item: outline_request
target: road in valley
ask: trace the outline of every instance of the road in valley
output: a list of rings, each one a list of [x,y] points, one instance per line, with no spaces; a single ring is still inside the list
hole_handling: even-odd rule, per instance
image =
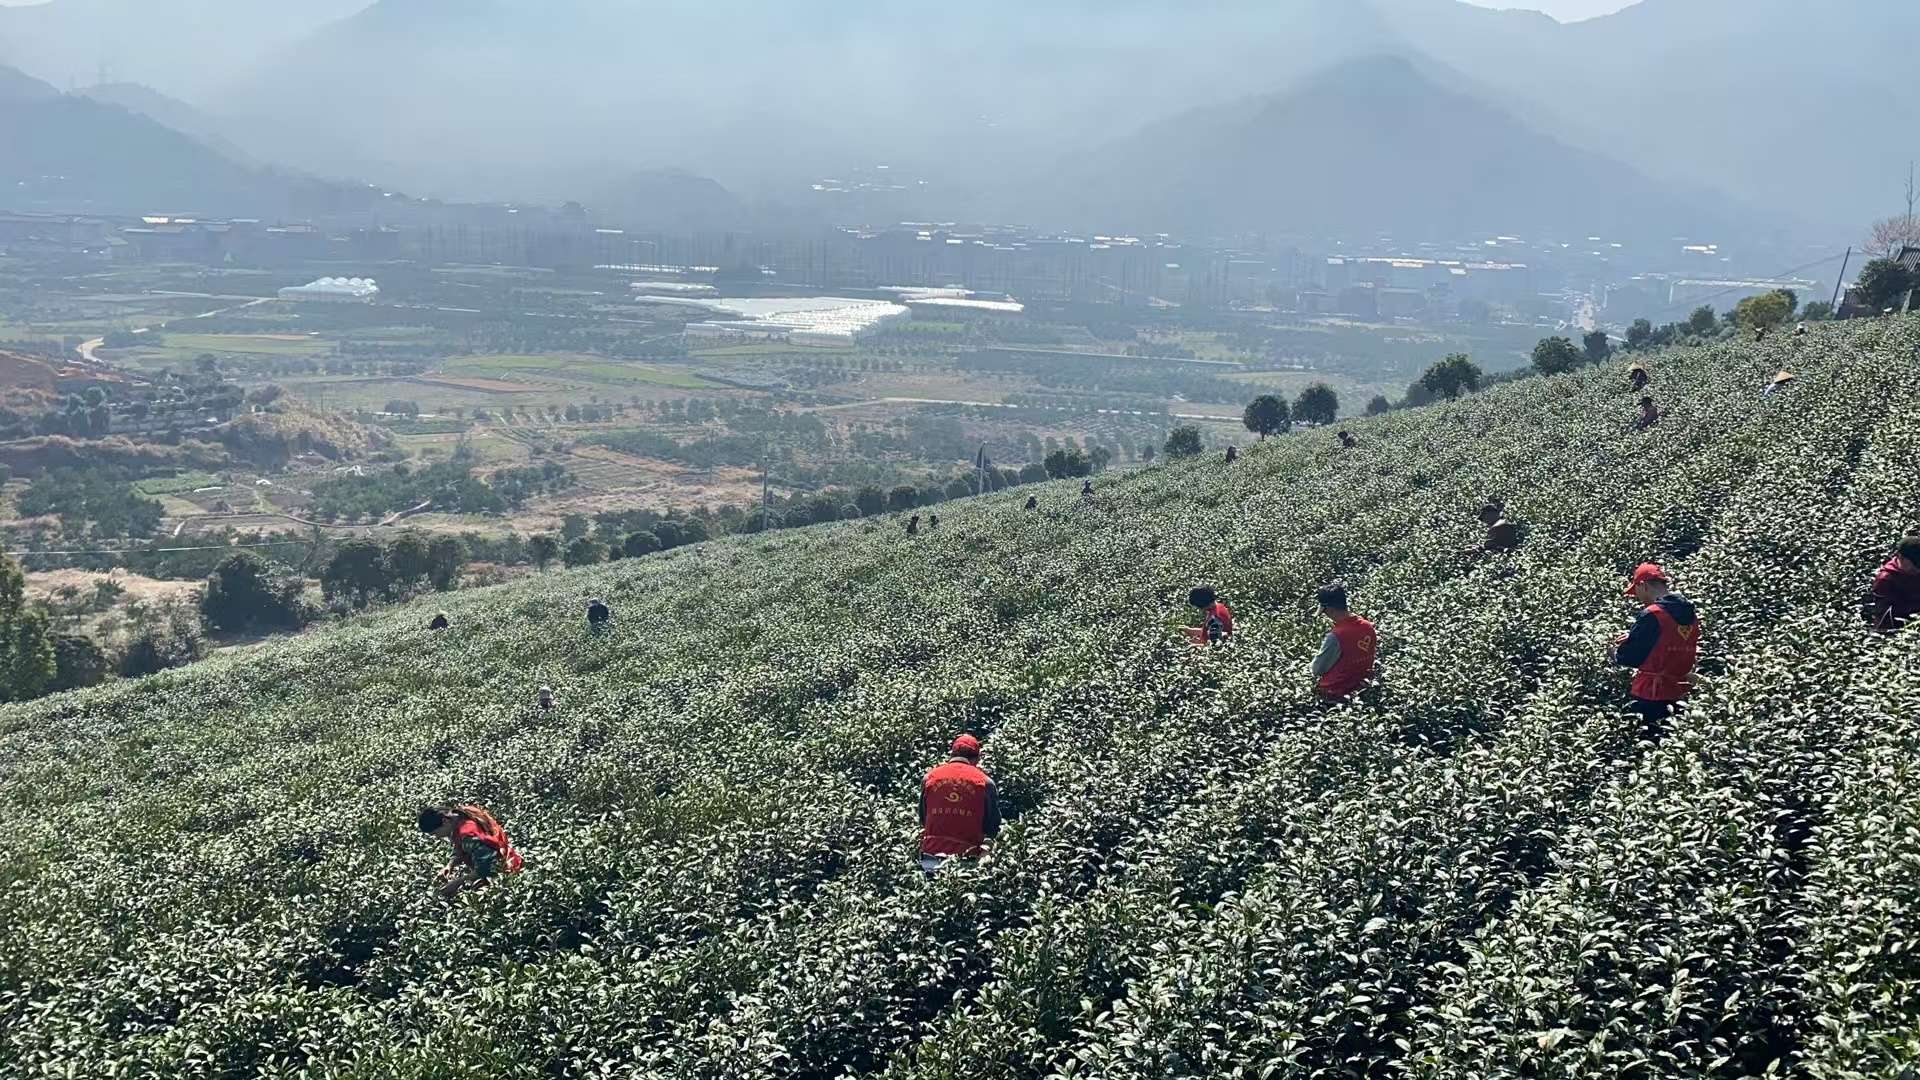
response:
[[[168,327],[174,322],[207,319],[270,302],[274,297],[252,299],[245,302],[179,319],[166,320],[153,325],[134,329],[131,333],[137,335],[148,333]],[[106,366],[106,362],[97,357],[97,350],[104,346],[104,336],[81,343],[76,350],[83,361],[92,366]]]

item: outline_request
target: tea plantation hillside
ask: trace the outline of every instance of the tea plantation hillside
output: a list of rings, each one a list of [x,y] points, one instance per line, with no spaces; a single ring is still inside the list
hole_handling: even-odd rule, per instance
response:
[[[1274,440],[1229,469],[1216,457],[1108,479],[1091,501],[1066,488],[944,506],[939,531],[910,539],[892,522],[863,522],[712,544],[449,600],[454,629],[432,636],[412,609],[151,679],[0,712],[0,1076],[530,1078],[1530,1077],[1893,1076],[1920,1052],[1920,634],[1870,635],[1856,612],[1864,582],[1920,511],[1920,322],[1876,321],[1656,357],[1663,424],[1637,435],[1622,364],[1359,424],[1357,450],[1317,432]],[[1697,699],[1662,742],[1643,742],[1605,648],[1630,620],[1624,577],[1644,559],[1662,560],[1701,609],[1708,637]],[[918,779],[961,728],[983,732],[1011,822],[988,861],[927,881],[913,862]],[[444,850],[413,830],[418,803],[473,798],[499,812],[530,861],[515,879],[445,907],[428,887]],[[1312,589],[1336,576],[1382,628],[1383,681],[1349,706],[1318,704],[1305,669],[1321,638]],[[1233,645],[1197,651],[1176,634],[1188,586],[1215,582],[1243,620]],[[1499,494],[1530,533],[1516,554],[1473,564],[1474,509]],[[589,640],[579,611],[594,592],[613,601],[618,633]],[[1758,393],[1781,366],[1800,376],[1784,397]],[[551,717],[530,707],[538,683],[558,690]]]

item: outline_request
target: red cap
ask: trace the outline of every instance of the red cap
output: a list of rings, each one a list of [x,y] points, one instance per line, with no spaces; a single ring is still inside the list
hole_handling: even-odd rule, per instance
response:
[[[973,757],[979,757],[981,747],[978,739],[970,734],[962,734],[954,740],[951,746],[951,753],[956,756]]]
[[[1630,596],[1642,585],[1652,582],[1668,583],[1669,579],[1664,570],[1657,564],[1647,563],[1641,565],[1634,571],[1629,584],[1626,589],[1626,594]]]

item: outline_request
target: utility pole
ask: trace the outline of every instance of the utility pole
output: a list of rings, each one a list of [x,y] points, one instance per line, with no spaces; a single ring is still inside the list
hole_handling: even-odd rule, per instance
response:
[[[1830,306],[1833,318],[1838,316],[1840,293],[1844,283],[1846,272],[1851,258],[1851,245],[1845,254]]]

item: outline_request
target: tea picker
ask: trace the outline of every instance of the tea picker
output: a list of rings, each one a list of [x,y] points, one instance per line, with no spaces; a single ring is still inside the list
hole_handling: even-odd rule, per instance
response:
[[[1627,595],[1645,606],[1629,633],[1616,640],[1611,654],[1616,665],[1637,669],[1630,692],[1633,710],[1641,715],[1649,738],[1658,735],[1663,724],[1689,694],[1703,631],[1697,610],[1690,600],[1671,590],[1670,578],[1660,566],[1648,562],[1636,568],[1627,587]]]
[[[1877,572],[1868,591],[1865,608],[1868,623],[1877,631],[1890,632],[1899,629],[1920,617],[1920,533],[1905,536],[1894,554]]]
[[[504,829],[488,810],[476,804],[458,804],[447,808],[424,807],[419,811],[418,826],[420,832],[447,840],[453,849],[453,857],[435,879],[442,898],[450,901],[463,891],[486,886],[497,877],[517,873],[524,864],[524,859],[511,843]]]
[[[1346,586],[1336,581],[1320,589],[1316,598],[1321,614],[1332,622],[1332,626],[1311,666],[1319,694],[1330,701],[1344,699],[1364,687],[1373,677],[1377,659],[1377,632],[1373,623],[1350,612]]]
[[[612,615],[611,608],[600,598],[596,597],[589,600],[586,611],[590,632],[597,635],[603,633],[609,628]]]
[[[930,876],[938,871],[953,858],[976,858],[986,853],[988,841],[998,835],[1002,822],[996,785],[978,765],[981,751],[980,741],[972,734],[962,734],[951,743],[949,760],[930,771],[924,779],[920,803],[921,832],[920,867]]]
[[[1504,505],[1495,499],[1481,508],[1477,518],[1487,527],[1486,539],[1477,554],[1488,554],[1510,552],[1520,547],[1519,527],[1506,516]]]
[[[1231,639],[1234,631],[1234,620],[1230,607],[1218,599],[1215,589],[1201,585],[1189,593],[1189,605],[1203,612],[1203,623],[1199,626],[1187,628],[1186,632],[1195,645],[1209,645],[1222,643]]]

